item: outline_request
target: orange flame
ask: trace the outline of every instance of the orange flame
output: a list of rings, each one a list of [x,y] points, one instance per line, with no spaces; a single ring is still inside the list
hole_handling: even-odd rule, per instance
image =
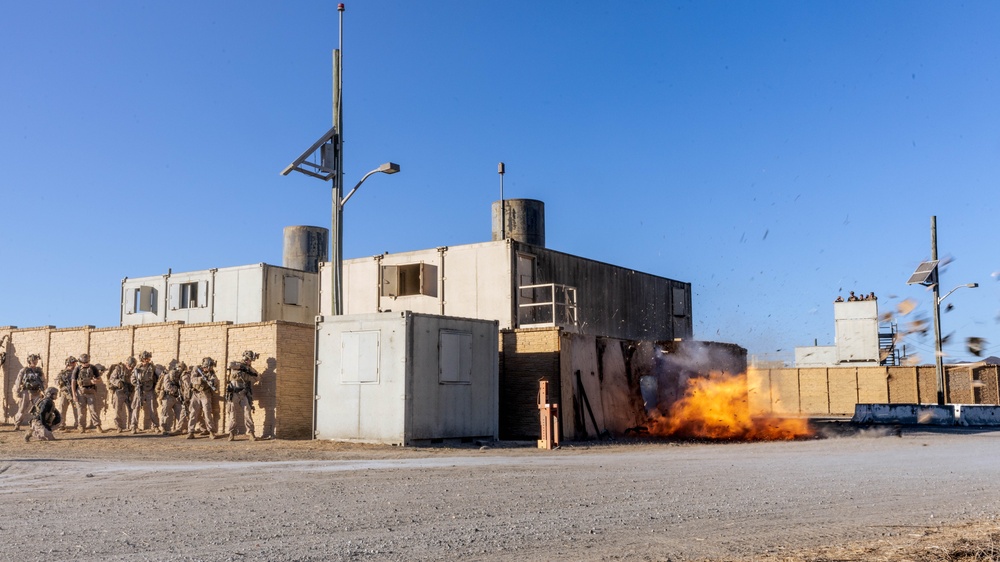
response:
[[[683,397],[671,405],[669,413],[665,415],[654,414],[647,427],[651,435],[726,440],[788,440],[812,436],[813,432],[806,419],[782,418],[769,415],[751,416],[748,401],[747,374],[733,375],[712,372],[706,377],[693,378],[689,380]]]

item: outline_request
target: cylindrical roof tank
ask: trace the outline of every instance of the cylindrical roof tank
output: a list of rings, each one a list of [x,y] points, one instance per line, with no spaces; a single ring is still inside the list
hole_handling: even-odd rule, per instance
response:
[[[319,263],[328,261],[329,228],[310,226],[288,226],[284,228],[283,261],[283,267],[315,273],[319,273]]]
[[[492,239],[495,241],[508,238],[521,242],[542,247],[545,247],[545,233],[544,204],[541,200],[527,199],[507,199],[503,201],[506,218],[505,224],[501,222],[501,201],[493,201],[492,206]]]

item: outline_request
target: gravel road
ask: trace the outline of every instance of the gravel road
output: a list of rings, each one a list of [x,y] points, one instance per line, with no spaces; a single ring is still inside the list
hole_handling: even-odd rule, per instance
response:
[[[957,539],[1000,533],[1000,432],[942,431],[863,432],[795,442],[705,444],[650,442],[566,446],[556,452],[509,446],[411,449],[310,442],[187,441],[180,437],[56,434],[63,440],[47,443],[25,443],[7,426],[0,429],[0,560],[21,560],[803,560],[830,559],[830,551],[847,560],[899,559],[874,554],[916,549],[925,554],[947,553]]]

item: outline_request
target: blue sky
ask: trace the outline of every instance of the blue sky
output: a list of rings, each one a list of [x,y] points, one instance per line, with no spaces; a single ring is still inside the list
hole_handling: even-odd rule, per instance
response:
[[[993,2],[388,2],[347,2],[344,44],[345,182],[351,184],[384,161],[399,162],[402,173],[371,178],[345,209],[345,258],[476,242],[490,238],[490,203],[499,196],[496,162],[506,162],[505,195],[545,200],[548,247],[692,283],[696,338],[738,343],[760,357],[790,359],[795,345],[833,344],[833,301],[839,293],[875,291],[883,312],[905,298],[920,304],[914,315],[930,316],[930,292],[904,282],[930,251],[930,216],[937,215],[940,253],[951,261],[941,276],[943,290],[972,281],[982,286],[949,296],[954,309],[942,315],[948,359],[971,359],[962,341],[971,336],[987,338],[986,354],[1000,354],[1000,305],[997,182],[1000,172],[1000,4]],[[43,2],[8,2],[0,11],[0,307],[0,325],[117,326],[121,278],[263,262],[280,264],[282,227],[300,224],[329,225],[329,185],[302,175],[283,177],[278,172],[331,125],[331,52],[337,45],[336,2]],[[933,338],[910,337],[906,349],[933,361]]]

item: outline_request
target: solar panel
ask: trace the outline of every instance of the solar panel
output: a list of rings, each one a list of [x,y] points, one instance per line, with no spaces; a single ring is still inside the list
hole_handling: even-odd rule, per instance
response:
[[[937,283],[937,267],[940,260],[929,260],[921,263],[916,270],[907,281],[907,285],[918,284],[929,286]]]

